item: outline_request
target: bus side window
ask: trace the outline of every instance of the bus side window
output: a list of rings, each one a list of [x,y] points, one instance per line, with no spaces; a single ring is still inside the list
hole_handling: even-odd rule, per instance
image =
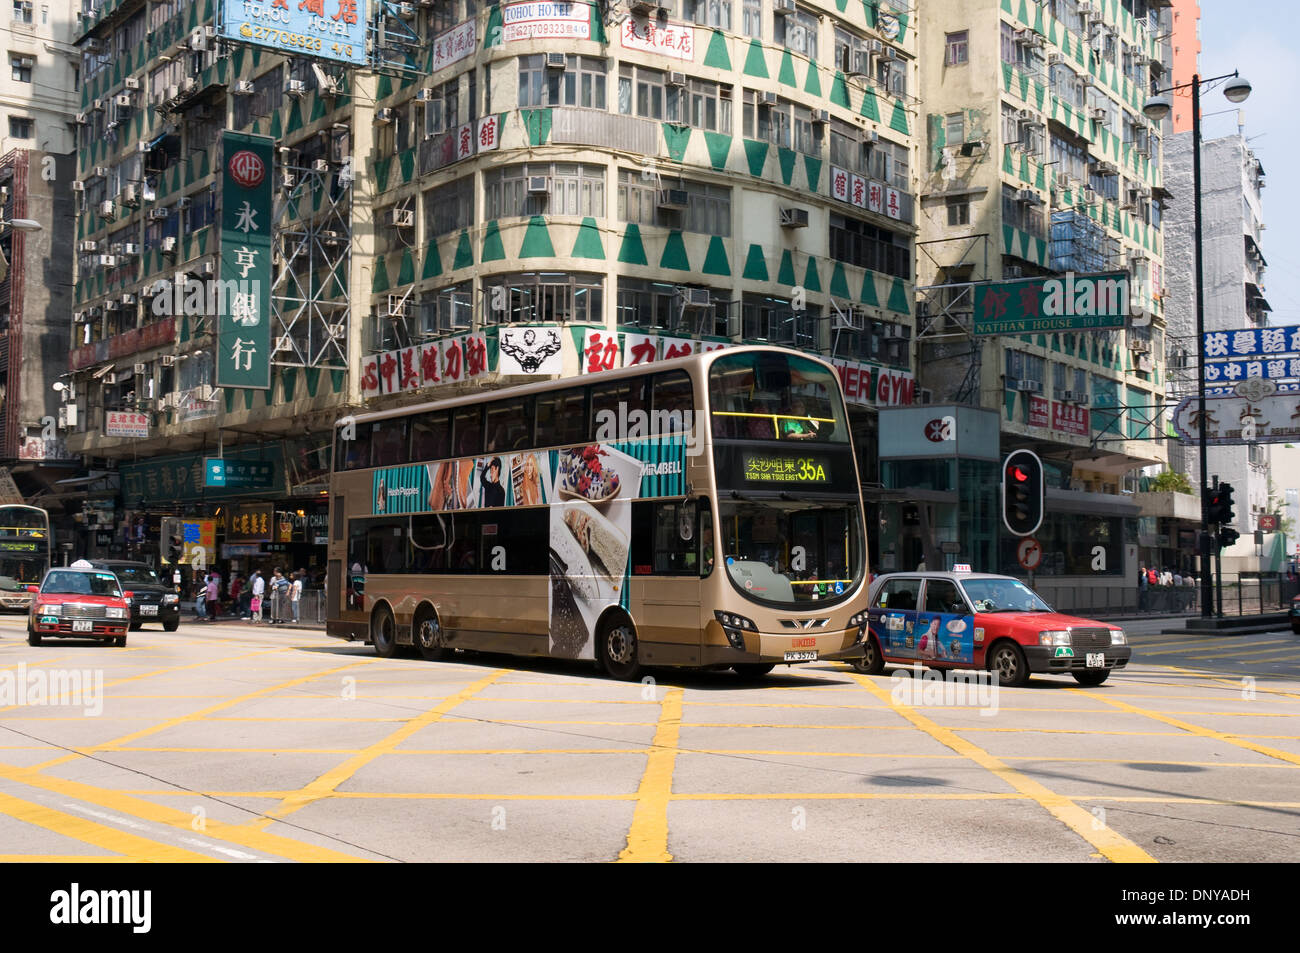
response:
[[[482,405],[456,408],[453,412],[453,437],[456,456],[473,455],[482,452],[483,441],[482,426]]]
[[[370,449],[371,427],[367,425],[355,425],[355,439],[345,440],[340,436],[339,443],[340,447],[338,459],[343,463],[342,469],[351,469],[364,468],[370,466]]]
[[[377,421],[372,425],[371,442],[371,466],[394,466],[405,462],[404,457],[406,450],[406,420],[402,418],[392,420]]]
[[[409,458],[412,462],[441,459],[449,456],[450,434],[450,414],[445,411],[424,414],[412,419],[410,423],[410,453]]]
[[[696,544],[694,537],[694,512],[691,513],[692,540],[681,539],[682,509],[696,506],[695,502],[663,503],[637,501],[633,503],[632,524],[633,545],[632,552],[632,574],[637,575],[697,575]]]
[[[708,499],[699,499],[698,504],[698,516],[696,526],[696,537],[698,541],[699,552],[698,561],[699,573],[701,577],[708,577],[713,571],[715,560],[715,547],[711,507]]]
[[[586,388],[578,387],[539,396],[537,403],[537,425],[535,446],[541,447],[574,445],[587,440]]]
[[[526,397],[508,401],[500,401],[489,404],[486,409],[488,438],[486,452],[491,453],[509,450],[525,449],[533,445],[534,398]]]
[[[691,379],[685,371],[672,371],[655,375],[653,380],[652,419],[660,434],[684,431],[690,429],[687,425],[693,408],[693,391]]]
[[[649,436],[644,415],[648,409],[646,395],[650,378],[635,378],[626,380],[591,385],[591,420],[590,435],[593,442],[605,442],[628,439],[636,427],[639,431],[638,436]]]
[[[450,528],[449,532],[448,559],[446,571],[455,574],[474,574],[480,572],[479,553],[482,520],[479,514],[461,513],[448,518]]]

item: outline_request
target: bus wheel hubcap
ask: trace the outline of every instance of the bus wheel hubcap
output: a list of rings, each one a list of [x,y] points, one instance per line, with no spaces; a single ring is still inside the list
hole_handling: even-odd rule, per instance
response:
[[[435,620],[427,619],[420,624],[418,631],[419,640],[421,647],[428,649],[440,645],[440,628]]]
[[[607,651],[610,659],[616,663],[625,664],[631,661],[633,652],[634,640],[630,632],[624,627],[619,627],[610,631],[607,640]]]

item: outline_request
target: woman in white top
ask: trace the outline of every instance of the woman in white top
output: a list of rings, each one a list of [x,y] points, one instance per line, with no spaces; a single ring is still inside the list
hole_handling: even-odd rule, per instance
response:
[[[300,603],[304,584],[301,570],[294,578],[291,588],[291,596],[292,614],[294,623],[300,622]]]

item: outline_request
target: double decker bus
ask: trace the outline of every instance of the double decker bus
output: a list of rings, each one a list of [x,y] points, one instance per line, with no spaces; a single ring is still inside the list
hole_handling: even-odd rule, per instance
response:
[[[457,649],[592,660],[615,678],[634,679],[645,665],[733,669],[745,675],[764,675],[777,664],[861,657],[866,626],[866,545],[858,474],[838,376],[824,361],[774,347],[738,347],[580,378],[551,381],[356,416],[340,423],[331,484],[327,632],[337,638],[368,642],[384,658],[406,647],[434,661]]]
[[[28,612],[32,596],[27,589],[27,585],[40,584],[51,565],[52,545],[48,512],[38,507],[21,504],[0,504],[0,609]]]

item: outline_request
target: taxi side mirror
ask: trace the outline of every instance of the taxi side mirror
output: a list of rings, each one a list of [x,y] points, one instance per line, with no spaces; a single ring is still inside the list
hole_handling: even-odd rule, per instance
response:
[[[38,585],[30,584],[26,586],[26,592],[34,594],[39,593],[40,590]]]
[[[134,593],[130,591],[125,591],[123,595],[125,599],[130,600],[134,598]]]

